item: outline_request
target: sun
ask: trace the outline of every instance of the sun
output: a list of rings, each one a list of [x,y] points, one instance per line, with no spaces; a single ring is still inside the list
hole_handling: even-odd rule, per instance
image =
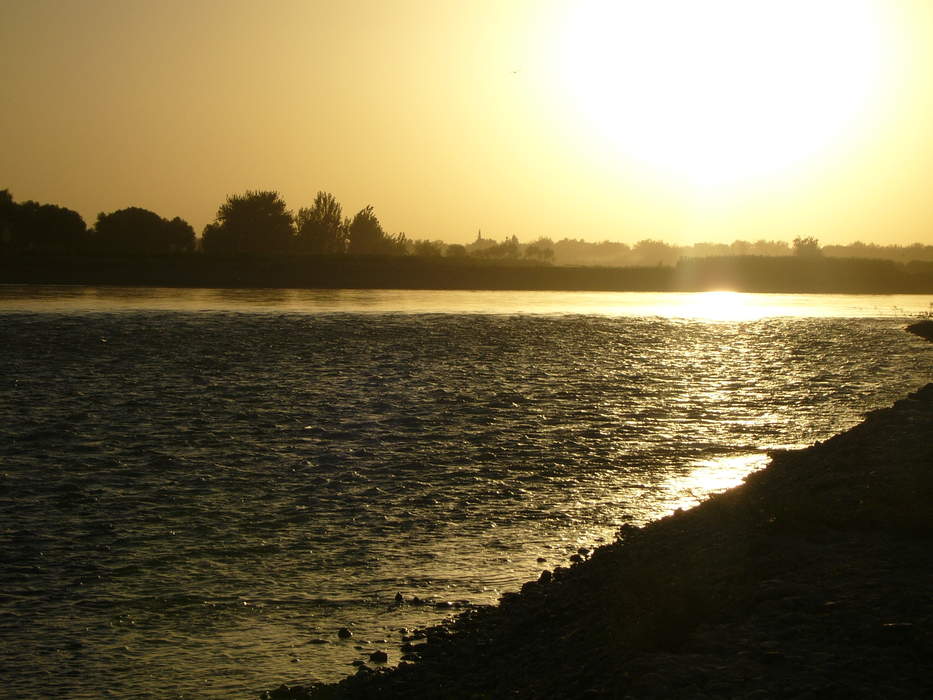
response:
[[[881,78],[885,40],[879,4],[868,0],[581,0],[570,5],[562,18],[553,53],[560,90],[580,130],[585,130],[597,147],[613,149],[616,155],[698,187],[718,187],[770,176],[804,166],[852,137],[870,117]]]

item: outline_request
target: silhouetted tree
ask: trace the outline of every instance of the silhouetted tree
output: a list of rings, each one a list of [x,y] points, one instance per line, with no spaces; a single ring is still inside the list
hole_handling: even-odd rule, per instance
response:
[[[466,247],[461,244],[451,244],[446,247],[445,254],[448,257],[453,257],[457,258],[466,257],[468,253]]]
[[[495,243],[479,250],[474,254],[480,257],[484,257],[500,259],[517,259],[520,255],[520,246],[517,237],[513,235],[500,243]]]
[[[443,254],[444,244],[442,241],[420,240],[414,243],[413,251],[415,255],[423,257],[439,257]]]
[[[638,264],[645,265],[674,265],[680,256],[680,251],[675,247],[669,245],[659,240],[647,239],[637,242],[633,249],[633,253]]]
[[[52,204],[40,204],[34,201],[15,203],[8,190],[3,190],[0,194],[0,245],[6,248],[22,252],[61,253],[70,253],[77,252],[85,245],[87,230],[83,218],[75,211]]]
[[[332,194],[319,191],[316,196],[312,207],[300,209],[296,218],[297,233],[300,250],[311,253],[326,254],[345,253],[347,246],[347,222],[343,219],[341,206]]]
[[[203,232],[202,244],[205,251],[210,254],[230,254],[283,253],[292,249],[295,235],[292,215],[281,196],[276,191],[256,191],[250,190],[241,195],[231,195],[219,209],[214,221],[206,226]]]
[[[822,254],[826,257],[835,257],[881,259],[891,260],[900,262],[923,261],[933,261],[933,246],[916,243],[908,246],[894,245],[882,245],[857,241],[848,245],[828,245],[821,248]]]
[[[386,234],[374,212],[372,206],[366,206],[354,216],[348,227],[349,241],[349,253],[354,254],[386,254],[393,255],[404,254],[406,247],[406,240],[404,234],[393,236]]]
[[[629,265],[633,263],[631,248],[624,243],[611,241],[604,241],[600,243],[593,243],[578,239],[564,238],[553,244],[554,256],[554,262],[561,264],[588,265]]]
[[[0,191],[0,247],[5,247],[11,245],[13,234],[13,220],[16,207],[14,200],[8,189],[4,189]]]
[[[506,239],[500,246],[503,258],[516,259],[520,256],[520,245],[517,236],[513,235],[511,237]]]
[[[178,217],[174,217],[168,224],[166,228],[166,240],[169,246],[170,252],[194,252],[196,244],[196,235],[192,226],[186,221]]]
[[[526,246],[524,253],[525,257],[532,260],[538,260],[544,262],[551,262],[554,258],[554,245],[550,238],[541,237],[534,242]]]
[[[195,239],[194,231],[188,223],[177,217],[170,221],[149,210],[138,207],[131,207],[108,213],[99,213],[94,228],[94,245],[99,251],[123,254],[148,255],[188,252],[193,251]]]
[[[786,256],[790,254],[790,245],[785,241],[775,241],[760,239],[753,244],[752,253],[756,255],[773,256]]]
[[[793,249],[794,255],[804,257],[817,257],[822,254],[819,244],[818,239],[814,237],[796,237],[793,242]]]

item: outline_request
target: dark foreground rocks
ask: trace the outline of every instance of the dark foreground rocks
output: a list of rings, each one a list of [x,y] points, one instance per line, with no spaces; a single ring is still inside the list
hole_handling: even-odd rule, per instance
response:
[[[469,611],[443,626],[430,629],[413,662],[388,671],[362,671],[336,685],[280,689],[267,696],[295,698],[933,698],[933,383],[889,408],[871,413],[862,424],[821,444],[800,451],[775,453],[770,467],[749,477],[743,485],[691,509],[640,528],[624,528],[619,541],[595,550],[590,558],[567,569],[558,568],[503,599],[498,607]]]
[[[907,327],[908,331],[928,340],[933,341],[933,319],[926,319],[919,321],[912,324]]]

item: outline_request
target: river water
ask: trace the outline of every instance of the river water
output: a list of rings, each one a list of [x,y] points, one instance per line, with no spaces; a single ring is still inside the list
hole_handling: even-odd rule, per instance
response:
[[[5,690],[15,697],[252,697],[283,682],[340,679],[377,648],[399,661],[400,629],[429,624],[468,604],[488,604],[581,548],[611,540],[622,523],[644,523],[734,484],[766,462],[768,450],[802,446],[830,436],[930,380],[933,362],[928,345],[902,331],[910,316],[929,309],[928,297],[633,294],[71,288],[0,286],[0,658]],[[394,605],[395,594],[427,600],[428,605]],[[355,633],[349,641],[335,635],[345,625]]]

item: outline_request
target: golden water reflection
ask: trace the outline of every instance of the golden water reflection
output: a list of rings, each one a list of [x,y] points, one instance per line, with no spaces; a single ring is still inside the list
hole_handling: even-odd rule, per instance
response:
[[[106,287],[67,285],[0,285],[0,311],[96,312],[153,310],[166,311],[219,311],[252,312],[414,314],[591,315],[617,317],[647,317],[732,322],[782,317],[806,318],[823,317],[909,317],[929,312],[933,304],[932,295],[763,294],[726,291],[698,292],[620,292],[440,290],[214,289],[180,288]]]
[[[659,316],[676,317],[714,321],[748,321],[770,316],[793,316],[796,312],[795,306],[788,300],[778,298],[786,295],[758,295],[728,291],[713,291],[681,295],[674,295],[673,299],[659,309]]]
[[[668,513],[678,509],[686,509],[696,505],[711,495],[723,492],[740,484],[749,473],[765,468],[770,459],[767,454],[758,452],[699,461],[688,475],[671,478],[664,486],[669,495],[665,500],[669,508]]]

